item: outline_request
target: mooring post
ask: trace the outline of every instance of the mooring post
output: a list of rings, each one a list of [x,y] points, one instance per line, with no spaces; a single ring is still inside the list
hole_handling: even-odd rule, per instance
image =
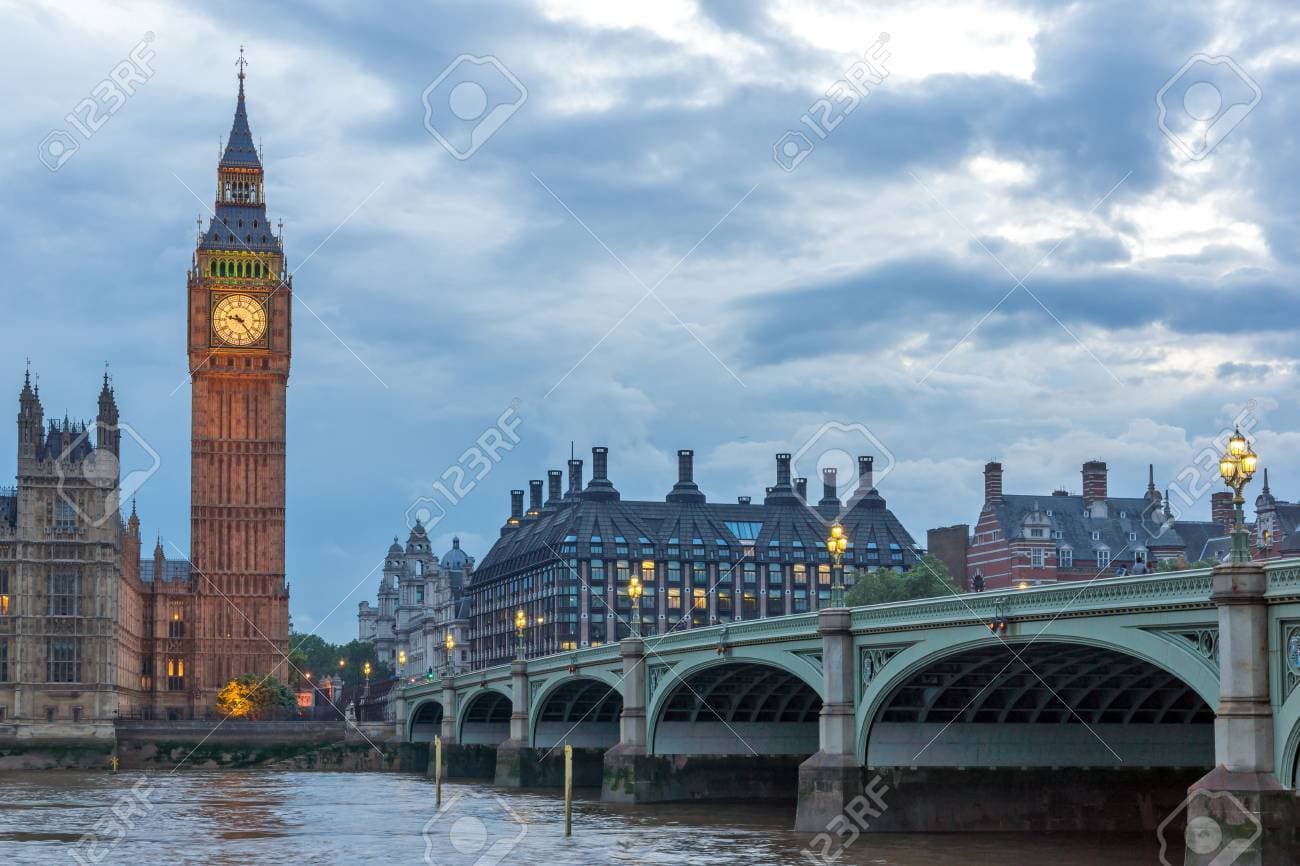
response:
[[[567,838],[572,835],[573,770],[573,750],[571,744],[566,743],[564,747],[564,834]]]
[[[440,808],[442,801],[442,785],[443,767],[442,740],[440,736],[435,736],[434,741],[434,760],[435,782],[435,808]]]

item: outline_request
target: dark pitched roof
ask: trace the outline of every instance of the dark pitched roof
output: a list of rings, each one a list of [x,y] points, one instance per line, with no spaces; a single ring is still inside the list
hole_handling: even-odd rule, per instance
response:
[[[1003,496],[1002,501],[993,505],[998,520],[1009,541],[1023,538],[1025,520],[1037,510],[1051,527],[1053,538],[1058,546],[1070,546],[1079,557],[1079,551],[1089,551],[1105,546],[1114,558],[1122,558],[1120,551],[1127,553],[1137,548],[1164,548],[1183,549],[1203,545],[1213,524],[1167,522],[1155,501],[1147,498],[1106,497],[1106,518],[1092,517],[1081,495],[1060,495],[1038,496],[1013,494]]]
[[[704,547],[706,560],[719,560],[719,550],[725,545],[733,562],[741,557],[741,547],[753,547],[756,561],[789,561],[768,556],[769,550],[788,556],[790,550],[802,547],[810,560],[823,550],[828,524],[838,516],[852,545],[844,561],[867,565],[895,565],[888,556],[892,546],[903,554],[902,565],[909,566],[916,560],[914,540],[885,505],[885,501],[874,489],[840,516],[839,509],[807,506],[795,496],[764,504],[740,504],[571,498],[506,531],[474,571],[473,583],[477,584],[569,554],[589,558],[593,543],[602,547],[598,557],[613,558],[698,559],[689,548]],[[866,552],[873,546],[881,553],[878,560],[867,559]],[[669,556],[668,547],[679,547],[680,553]],[[627,553],[616,553],[616,547],[627,544]],[[653,555],[642,552],[644,547],[653,547]],[[574,553],[562,550],[567,545]]]

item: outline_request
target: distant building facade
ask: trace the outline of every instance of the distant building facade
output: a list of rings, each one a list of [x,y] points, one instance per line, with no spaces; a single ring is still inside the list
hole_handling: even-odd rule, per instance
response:
[[[472,600],[472,665],[480,667],[509,661],[516,653],[516,611],[526,613],[525,645],[527,654],[553,653],[616,641],[628,635],[633,606],[626,590],[633,575],[645,586],[640,605],[642,633],[650,634],[815,610],[829,604],[832,584],[831,563],[824,546],[829,523],[839,518],[849,539],[845,569],[909,568],[919,556],[913,541],[873,485],[872,457],[860,457],[858,485],[846,504],[837,498],[833,469],[823,480],[823,497],[815,503],[808,500],[806,479],[791,478],[791,454],[777,454],[775,483],[760,504],[741,496],[736,503],[710,503],[694,481],[693,451],[678,451],[678,481],[662,501],[624,500],[609,478],[607,448],[593,448],[593,478],[583,487],[583,461],[570,459],[567,491],[560,470],[549,471],[545,498],[541,479],[530,482],[530,502],[524,509],[524,490],[511,491],[511,510],[498,539],[474,573],[469,592]]]
[[[960,526],[931,530],[930,543],[940,541],[950,567],[963,561],[966,586],[973,587],[978,576],[989,589],[1151,572],[1162,562],[1219,558],[1225,553],[1232,517],[1231,493],[1213,494],[1211,521],[1184,521],[1176,519],[1154,483],[1154,468],[1150,468],[1146,492],[1141,497],[1116,497],[1109,495],[1107,464],[1094,460],[1082,464],[1082,494],[1074,495],[1060,489],[1044,495],[1005,494],[1002,464],[990,461],[984,468],[985,500],[974,529],[963,549],[958,537]]]
[[[418,520],[403,548],[395,537],[386,555],[375,608],[363,600],[358,606],[358,639],[374,643],[377,660],[391,665],[400,677],[443,671],[449,664],[454,671],[467,669],[470,656],[470,626],[469,599],[466,591],[475,560],[461,550],[459,538],[453,538],[453,545],[440,560],[433,554],[425,528]],[[449,656],[444,642],[449,633],[453,639],[453,648]]]

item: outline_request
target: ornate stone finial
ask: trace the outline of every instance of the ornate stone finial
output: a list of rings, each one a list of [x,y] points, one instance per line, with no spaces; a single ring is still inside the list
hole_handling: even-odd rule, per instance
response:
[[[236,62],[236,64],[239,68],[238,77],[242,83],[242,82],[245,77],[245,68],[248,64],[248,63],[244,55],[244,46],[241,44],[239,51],[239,57]]]

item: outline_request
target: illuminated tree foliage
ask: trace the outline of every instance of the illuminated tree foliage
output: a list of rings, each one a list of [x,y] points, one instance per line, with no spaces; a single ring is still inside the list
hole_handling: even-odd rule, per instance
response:
[[[253,674],[245,674],[228,682],[217,692],[216,705],[217,711],[229,717],[254,719],[267,717],[275,710],[296,710],[296,699],[292,690],[275,679]]]

